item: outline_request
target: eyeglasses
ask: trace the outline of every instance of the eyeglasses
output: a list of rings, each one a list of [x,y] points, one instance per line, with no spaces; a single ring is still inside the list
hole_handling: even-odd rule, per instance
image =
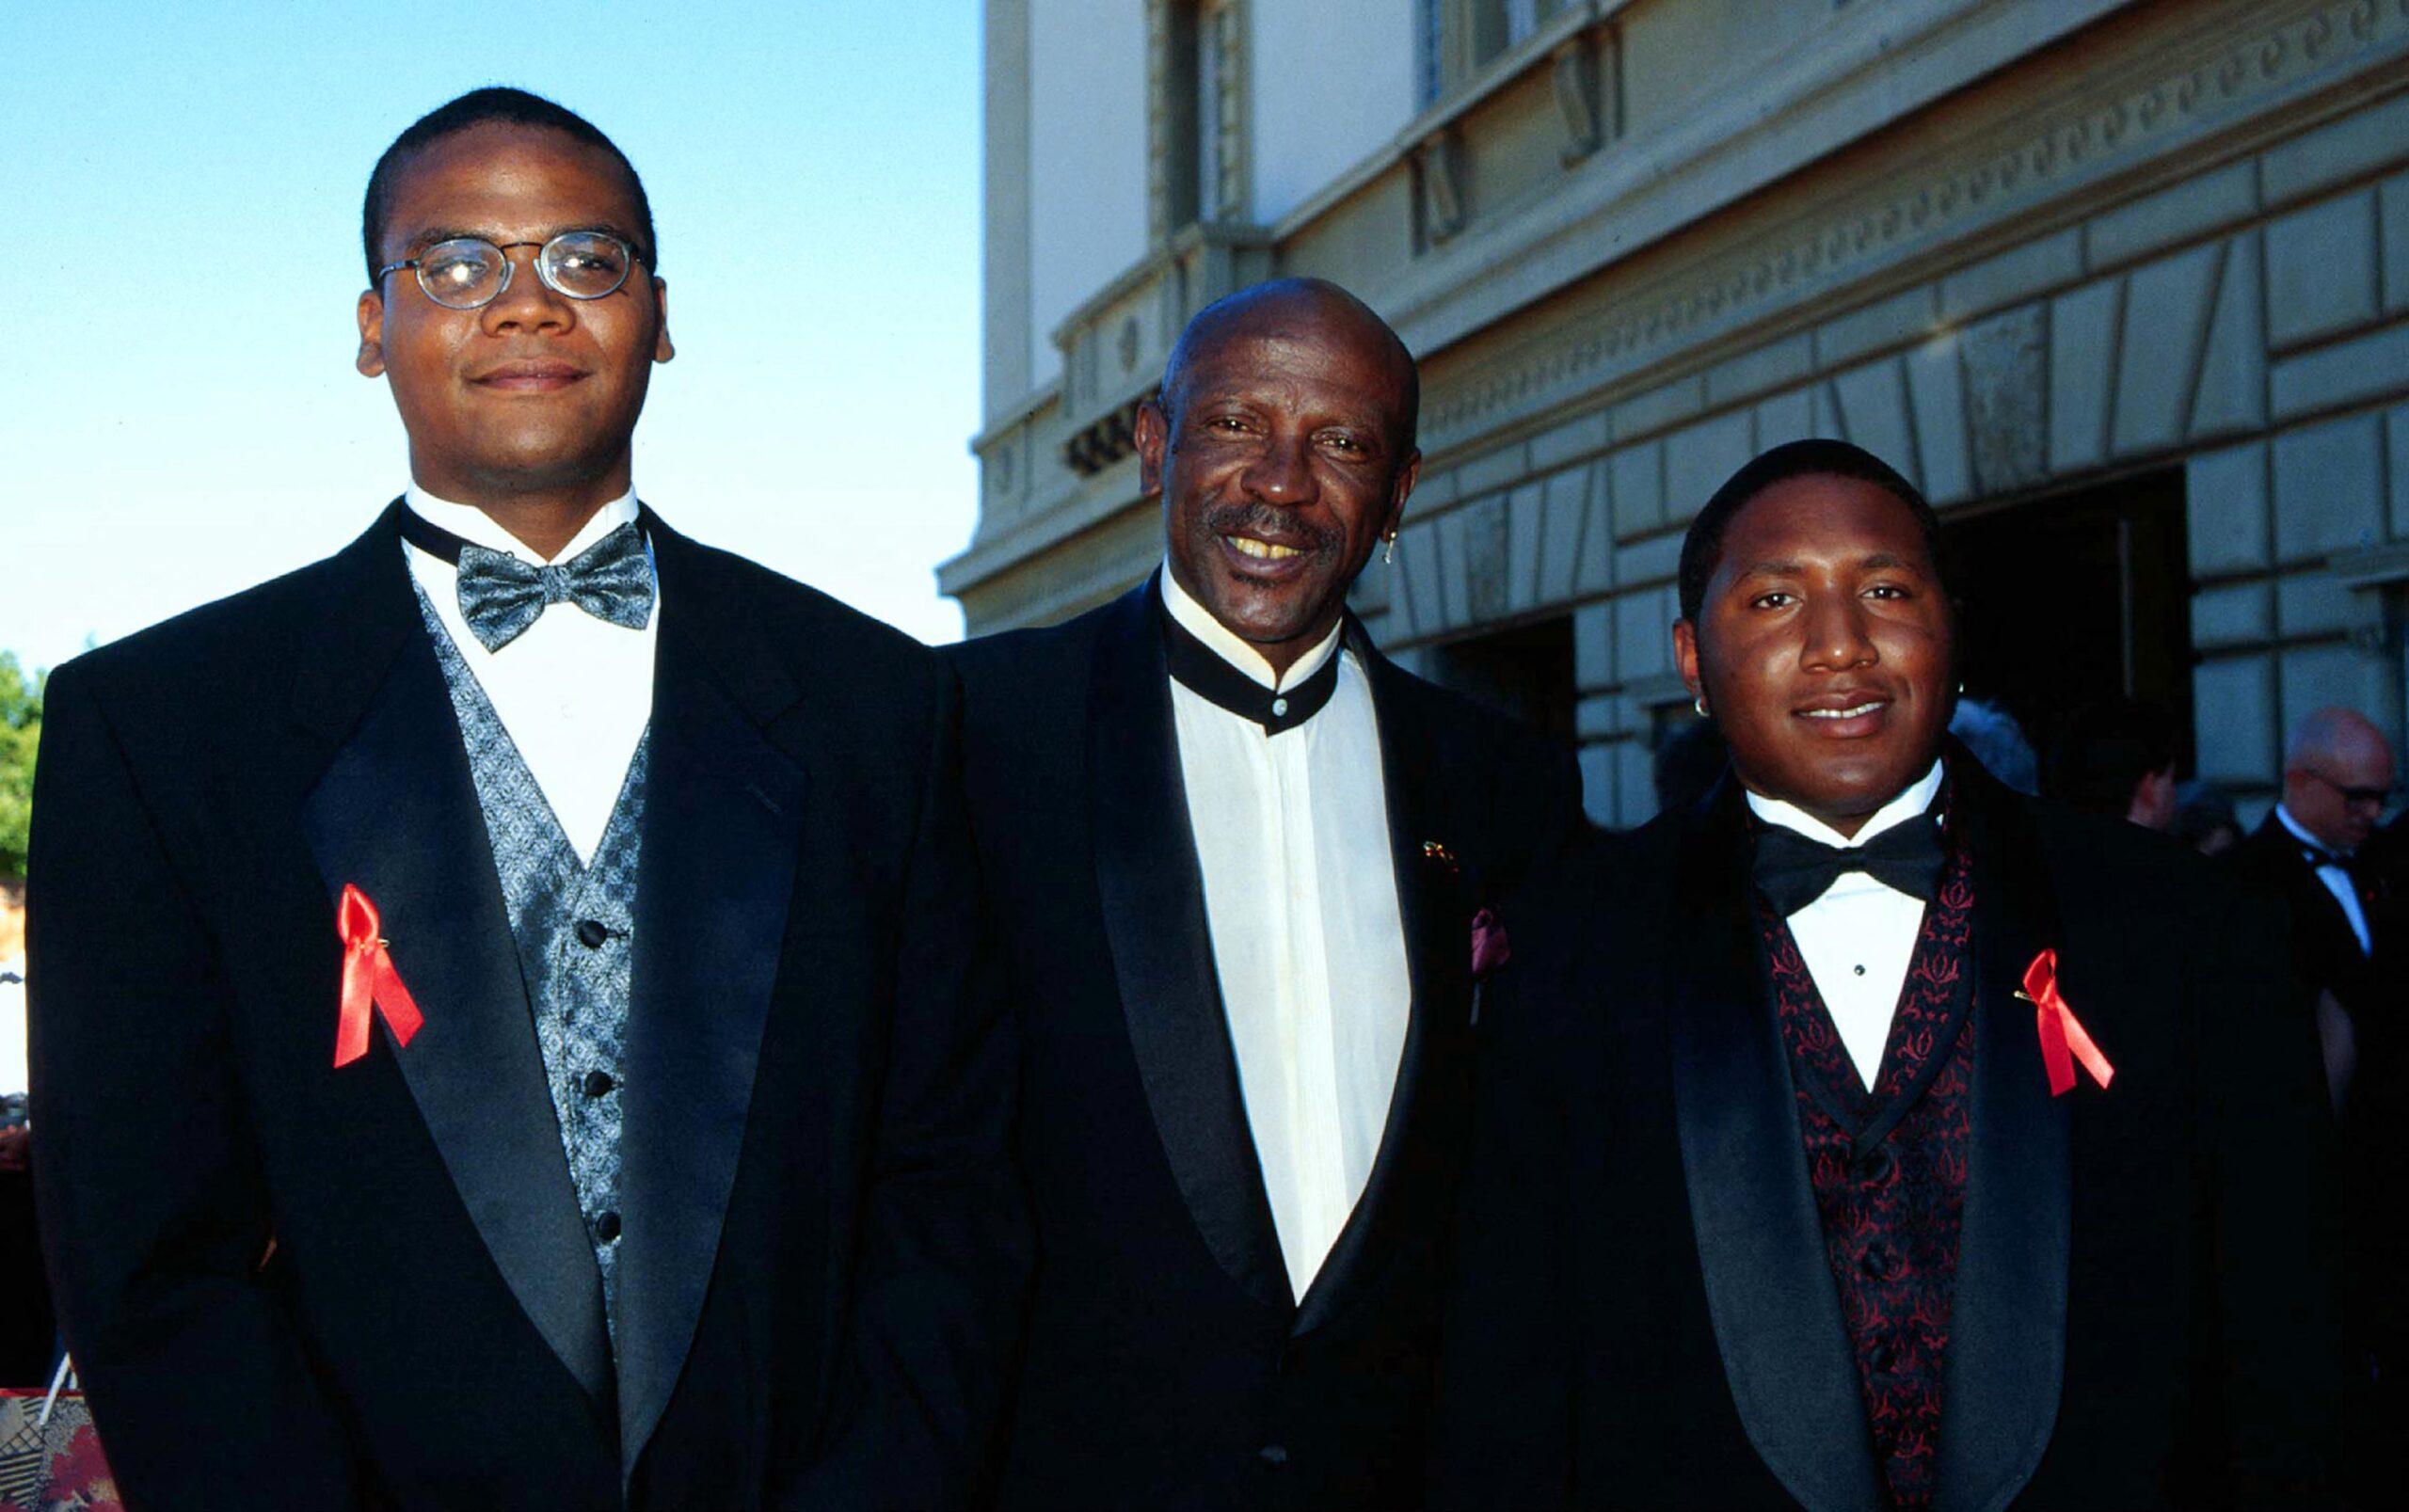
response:
[[[490,304],[507,289],[515,267],[505,253],[519,247],[539,246],[533,263],[541,283],[558,294],[582,301],[606,297],[622,288],[639,256],[630,243],[611,233],[594,231],[565,231],[542,243],[518,242],[500,246],[477,237],[454,238],[434,244],[415,257],[378,268],[375,280],[403,268],[414,269],[421,290],[437,304],[455,310],[476,310]]]
[[[2383,807],[2396,795],[2399,788],[2349,787],[2339,784],[2313,770],[2304,767],[2298,770],[2332,789],[2343,799],[2348,805]]]

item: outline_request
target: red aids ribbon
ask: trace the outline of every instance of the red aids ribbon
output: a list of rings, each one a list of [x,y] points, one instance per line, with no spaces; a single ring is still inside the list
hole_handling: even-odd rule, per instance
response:
[[[2039,1039],[2052,1097],[2065,1094],[2076,1086],[2075,1061],[2079,1059],[2103,1090],[2114,1076],[2114,1069],[2075,1016],[2058,990],[2056,979],[2057,959],[2054,949],[2044,949],[2029,965],[2023,977],[2024,995],[2036,1005]]]
[[[339,1069],[365,1056],[369,1048],[372,1003],[382,1010],[396,1046],[406,1046],[423,1023],[422,1013],[394,967],[381,933],[381,922],[375,906],[356,885],[346,883],[338,907],[338,932],[344,946],[338,1036],[333,1064]]]

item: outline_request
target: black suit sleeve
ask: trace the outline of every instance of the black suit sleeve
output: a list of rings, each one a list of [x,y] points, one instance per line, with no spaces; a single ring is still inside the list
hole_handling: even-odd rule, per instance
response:
[[[2274,920],[2258,900],[2238,890],[2197,941],[2194,992],[2200,996],[2206,1148],[2215,1168],[2212,1229],[2215,1319],[2208,1326],[2219,1342],[2226,1489],[2237,1506],[2322,1505],[2336,1452],[2339,1371],[2331,1293],[2330,1126],[2315,1034]]]
[[[216,948],[102,709],[72,666],[51,679],[38,770],[28,900],[35,1176],[43,1246],[61,1322],[120,1488],[132,1507],[347,1506],[354,1489],[343,1431],[313,1380],[297,1336],[260,1264],[271,1233],[269,1203],[238,1082]]]
[[[785,1500],[808,1506],[940,1507],[965,1504],[985,1472],[1018,1339],[1032,1252],[1021,1185],[1008,1154],[1017,1056],[991,939],[983,919],[961,775],[960,686],[945,672],[901,905],[889,1036],[865,1213],[832,1424],[817,1463]]]
[[[1571,1262],[1569,1200],[1571,1117],[1563,1072],[1582,1059],[1564,1043],[1567,936],[1541,927],[1491,983],[1483,1016],[1471,1144],[1455,1220],[1445,1293],[1429,1497],[1433,1508],[1533,1508],[1566,1504],[1570,1492],[1573,1410],[1574,1297],[1566,1278]],[[1526,923],[1519,897],[1506,911],[1510,929]],[[1554,885],[1545,871],[1532,881],[1536,891]]]

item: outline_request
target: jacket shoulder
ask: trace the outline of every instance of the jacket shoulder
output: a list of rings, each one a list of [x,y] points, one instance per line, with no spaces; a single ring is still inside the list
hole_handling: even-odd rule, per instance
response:
[[[327,591],[334,570],[331,557],[187,611],[70,659],[51,672],[53,695],[61,688],[80,689],[104,698],[204,699],[218,705],[262,683],[256,674],[284,658],[300,641],[298,633]]]

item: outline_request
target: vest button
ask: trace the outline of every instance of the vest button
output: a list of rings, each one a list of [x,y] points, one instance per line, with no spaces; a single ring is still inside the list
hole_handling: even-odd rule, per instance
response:
[[[614,1078],[608,1073],[598,1069],[588,1073],[583,1079],[582,1090],[587,1098],[598,1098],[612,1090],[615,1085]]]
[[[1892,1255],[1887,1247],[1877,1242],[1866,1247],[1859,1258],[1859,1271],[1869,1279],[1877,1281],[1888,1280],[1894,1269]]]
[[[1896,1170],[1896,1160],[1887,1143],[1875,1147],[1858,1159],[1855,1169],[1859,1181],[1877,1186],[1886,1183]]]
[[[1881,1375],[1890,1373],[1895,1362],[1895,1352],[1891,1345],[1887,1342],[1877,1342],[1871,1346],[1866,1355],[1866,1366],[1870,1374]]]
[[[575,931],[580,942],[589,948],[598,948],[610,938],[611,931],[599,921],[588,918],[578,923]]]
[[[619,1215],[614,1211],[606,1211],[595,1220],[594,1231],[598,1238],[605,1243],[613,1242],[620,1235],[622,1224]]]

